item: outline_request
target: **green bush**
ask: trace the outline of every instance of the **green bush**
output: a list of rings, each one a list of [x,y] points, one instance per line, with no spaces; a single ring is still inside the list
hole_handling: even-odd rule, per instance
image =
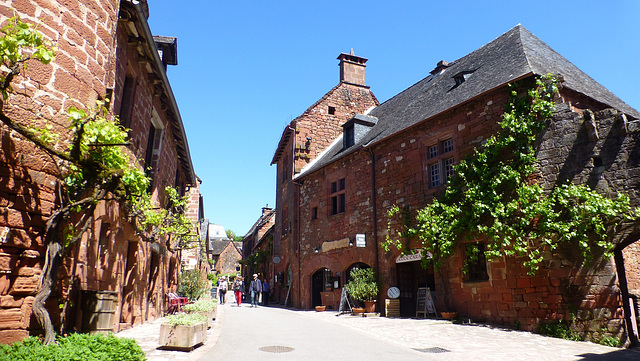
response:
[[[367,301],[375,299],[378,293],[378,284],[375,278],[374,272],[372,268],[363,269],[355,268],[350,272],[351,279],[346,286],[348,293],[355,299],[361,301]]]
[[[164,324],[169,324],[174,326],[179,325],[184,325],[189,326],[201,323],[206,323],[208,319],[204,315],[197,313],[177,313],[179,314],[170,315],[165,317],[162,322]]]
[[[218,277],[217,276],[215,273],[209,273],[207,274],[207,278],[211,283],[213,287],[217,286]]]
[[[202,274],[199,270],[194,269],[194,270],[183,271],[180,276],[179,281],[178,292],[182,295],[186,297],[190,300],[196,300],[205,293],[208,287],[208,281]]]
[[[113,360],[128,361],[141,361],[146,360],[146,356],[134,339],[118,338],[112,334],[106,335],[71,334],[65,337],[58,337],[55,343],[46,346],[41,343],[38,338],[30,336],[22,341],[9,345],[0,345],[0,361],[30,361],[34,360],[43,361],[109,361]]]
[[[538,324],[537,331],[540,334],[552,337],[559,338],[576,341],[582,341],[583,339],[579,334],[574,331],[570,329],[569,325],[566,321],[562,320],[557,320]]]
[[[182,308],[183,311],[188,312],[195,312],[210,311],[214,309],[217,302],[217,300],[199,300],[191,304],[184,305]]]

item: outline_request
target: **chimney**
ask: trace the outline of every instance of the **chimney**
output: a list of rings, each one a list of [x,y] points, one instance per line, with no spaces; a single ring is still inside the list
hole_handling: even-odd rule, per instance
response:
[[[344,82],[361,86],[365,86],[365,71],[366,63],[368,59],[360,57],[354,55],[353,49],[351,49],[351,54],[341,53],[337,59],[340,60],[340,82]]]
[[[443,70],[450,66],[450,63],[444,60],[442,60],[438,62],[436,66],[430,73],[430,74],[434,75],[441,72]]]
[[[266,206],[262,208],[262,215],[263,217],[267,214],[273,210],[273,209],[268,206],[268,203]]]

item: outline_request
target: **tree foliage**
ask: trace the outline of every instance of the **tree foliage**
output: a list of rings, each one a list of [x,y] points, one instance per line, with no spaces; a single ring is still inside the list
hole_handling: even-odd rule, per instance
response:
[[[172,238],[168,248],[175,248],[192,241],[194,227],[183,211],[188,198],[179,196],[176,190],[169,187],[165,189],[167,207],[159,207],[152,200],[148,191],[150,182],[143,170],[125,149],[128,131],[119,125],[117,117],[109,115],[107,100],[98,100],[94,106],[83,109],[72,107],[67,109],[67,127],[58,133],[44,118],[14,120],[5,111],[14,92],[12,83],[32,60],[47,64],[55,58],[55,46],[45,40],[33,25],[23,23],[19,18],[11,18],[1,31],[5,34],[0,40],[0,53],[2,64],[0,71],[0,91],[3,96],[0,106],[0,121],[54,159],[60,172],[57,187],[60,194],[59,202],[46,223],[45,238],[47,249],[43,273],[33,307],[36,317],[45,330],[45,343],[54,342],[53,326],[47,310],[44,305],[55,285],[55,281],[60,261],[93,223],[93,212],[100,201],[117,201],[142,239],[149,242]]]
[[[541,266],[544,250],[553,250],[565,243],[576,243],[588,261],[597,251],[611,256],[614,247],[613,237],[624,222],[636,222],[639,218],[639,211],[630,205],[629,197],[621,194],[614,199],[608,199],[586,186],[568,183],[557,186],[547,193],[535,179],[540,165],[536,162],[535,139],[553,114],[554,106],[553,98],[557,91],[557,79],[549,75],[536,78],[535,86],[522,95],[518,93],[518,84],[510,85],[511,96],[500,124],[501,132],[487,139],[484,145],[454,167],[456,175],[447,185],[444,195],[418,211],[414,219],[407,211],[395,206],[389,211],[389,232],[384,247],[394,245],[399,249],[407,248],[408,240],[417,238],[425,251],[434,255],[430,261],[437,267],[455,252],[460,243],[478,239],[486,240],[485,255],[489,260],[504,256],[524,256],[524,264],[532,274]]]

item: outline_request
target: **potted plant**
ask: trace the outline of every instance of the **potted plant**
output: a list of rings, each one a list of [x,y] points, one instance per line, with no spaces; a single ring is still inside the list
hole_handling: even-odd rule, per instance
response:
[[[346,286],[348,293],[356,300],[365,304],[365,312],[375,312],[376,298],[379,290],[377,281],[376,281],[373,269],[369,268],[365,269],[354,268],[350,274],[351,279]]]
[[[216,316],[216,310],[217,300],[212,300],[209,299],[205,300],[199,300],[193,303],[182,306],[182,310],[186,313],[195,313],[203,315],[207,318],[207,327],[210,328],[213,326],[212,321]]]
[[[206,340],[207,321],[205,316],[197,313],[180,313],[165,317],[161,325],[160,332],[159,343],[161,348],[180,349],[189,350],[202,343]]]

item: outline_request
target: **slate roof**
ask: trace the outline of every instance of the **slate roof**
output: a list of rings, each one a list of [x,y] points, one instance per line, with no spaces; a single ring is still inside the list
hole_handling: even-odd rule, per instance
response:
[[[210,242],[211,249],[210,247],[210,253],[214,255],[219,255],[222,253],[229,243],[234,243],[230,240],[214,240]]]
[[[229,240],[229,239],[226,234],[224,227],[222,225],[212,224],[208,224],[209,229],[208,227],[209,239],[212,240]]]
[[[447,68],[440,72],[435,72],[390,99],[371,111],[369,115],[378,118],[377,124],[372,127],[370,132],[352,147],[342,150],[342,142],[337,142],[314,162],[308,166],[297,177],[302,177],[347,154],[376,143],[410,127],[462,104],[478,96],[517,80],[535,74],[560,73],[564,78],[564,87],[583,94],[609,106],[617,109],[636,119],[640,118],[640,113],[631,107],[579,69],[522,26],[518,25],[499,37],[473,52],[449,64]],[[460,74],[467,74],[466,80],[462,84],[456,85],[455,76]]]

